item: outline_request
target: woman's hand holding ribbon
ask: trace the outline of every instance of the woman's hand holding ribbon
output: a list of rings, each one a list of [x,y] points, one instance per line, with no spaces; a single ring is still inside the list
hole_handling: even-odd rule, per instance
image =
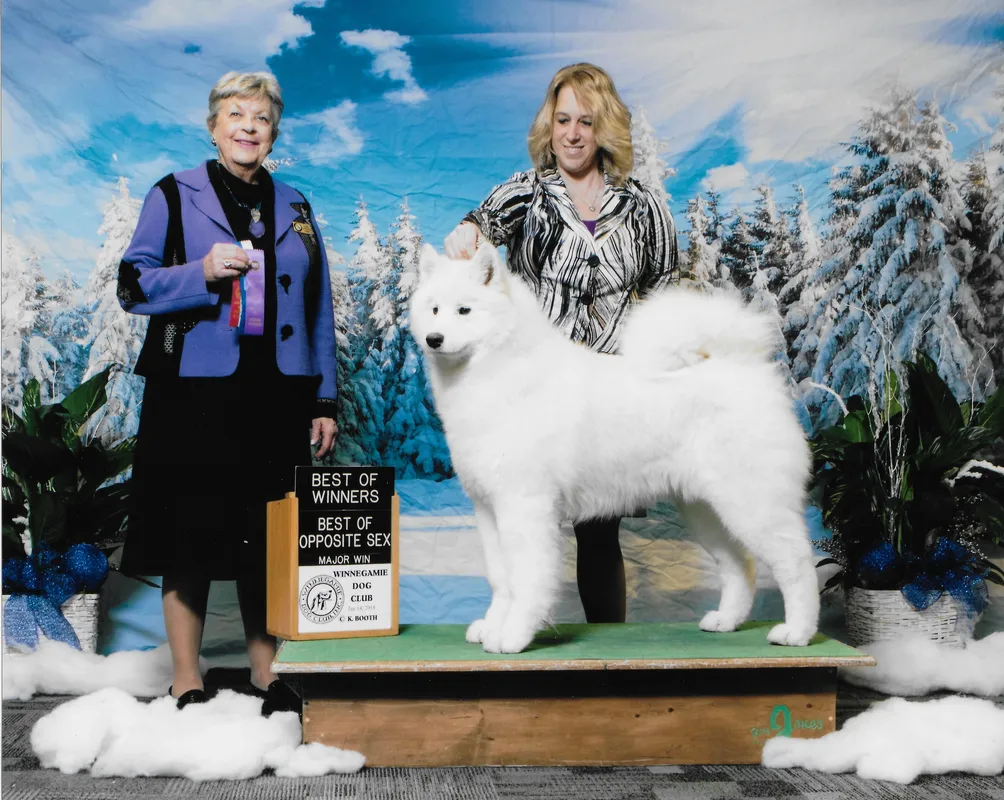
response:
[[[206,283],[213,283],[240,276],[246,272],[250,264],[247,253],[236,244],[216,243],[203,259],[203,269]]]

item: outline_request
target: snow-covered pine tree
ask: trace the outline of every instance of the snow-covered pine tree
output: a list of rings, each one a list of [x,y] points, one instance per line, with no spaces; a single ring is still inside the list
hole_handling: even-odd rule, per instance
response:
[[[720,256],[722,277],[743,294],[743,298],[750,299],[753,293],[752,285],[758,269],[756,249],[744,214],[738,206],[733,213],[732,219],[725,231],[721,241]]]
[[[728,268],[722,260],[722,251],[727,233],[733,218],[728,214],[722,212],[722,196],[711,187],[704,194],[708,224],[706,231],[707,242],[717,251],[717,270],[712,284],[717,288],[731,291],[735,290],[728,273]]]
[[[977,356],[982,355],[996,371],[1000,363],[999,344],[1001,340],[1001,306],[1004,299],[1004,280],[1001,275],[1001,259],[988,250],[991,234],[985,223],[987,218],[986,210],[992,199],[985,152],[981,150],[973,154],[966,162],[962,188],[968,225],[962,232],[968,245],[971,256],[968,262],[969,269],[963,276],[973,293],[973,301],[982,313],[981,324],[967,326],[963,332],[972,345]],[[1000,384],[1001,376],[997,375],[996,383]]]
[[[707,230],[708,244],[714,244],[724,239],[731,220],[729,216],[721,212],[722,196],[711,187],[705,193],[705,202],[709,224]]]
[[[0,278],[0,315],[2,321],[2,354],[0,365],[2,372],[2,403],[20,414],[24,385],[32,379],[38,380],[43,402],[50,402],[56,398],[56,366],[61,354],[49,340],[50,326],[50,288],[43,272],[37,253],[11,234],[4,232],[2,236],[2,274]]]
[[[990,199],[987,205],[985,225],[990,234],[988,251],[1000,254],[1004,252],[1004,107],[1002,113],[991,139],[988,156],[989,166],[987,171],[990,190]],[[1004,101],[1004,89],[998,94]]]
[[[54,396],[63,397],[79,385],[86,371],[89,353],[88,334],[91,327],[81,305],[80,288],[67,270],[62,277],[53,282],[50,300],[51,317],[49,338],[60,353],[60,357],[56,366]]]
[[[325,462],[340,465],[368,465],[374,463],[360,444],[366,426],[358,397],[359,378],[356,374],[356,365],[352,356],[353,341],[359,336],[359,321],[351,295],[351,290],[346,272],[333,267],[330,271],[330,282],[335,322],[337,373],[337,408],[335,420],[338,430],[334,450]],[[332,251],[329,247],[329,265],[332,261]]]
[[[785,282],[778,293],[778,300],[783,320],[783,328],[790,358],[794,359],[796,354],[792,346],[799,333],[808,323],[810,309],[819,298],[812,292],[803,293],[809,277],[815,274],[821,264],[821,246],[818,234],[811,219],[803,186],[795,184],[795,205],[786,213],[790,220],[790,249],[784,269]]]
[[[774,358],[787,366],[789,362],[783,328],[782,314],[777,294],[784,282],[784,268],[791,251],[788,230],[783,216],[778,212],[771,187],[764,182],[755,188],[759,196],[747,226],[753,269],[751,284],[743,291],[753,308],[769,316],[774,323],[776,329]]]
[[[755,188],[759,196],[748,224],[752,247],[757,257],[758,272],[763,274],[755,277],[775,297],[785,283],[785,271],[791,252],[791,246],[788,229],[785,218],[778,212],[771,187],[764,182]]]
[[[338,430],[333,450],[320,462],[329,465],[365,465],[370,463],[359,444],[361,419],[357,394],[356,366],[353,353],[359,334],[360,321],[351,293],[351,289],[346,271],[346,260],[334,247],[329,237],[323,236],[323,230],[329,226],[323,213],[317,209],[313,209],[328,261],[336,341],[337,387],[337,401],[335,419]]]
[[[985,350],[977,344],[986,328],[985,319],[975,292],[968,279],[973,269],[975,254],[967,237],[971,230],[962,191],[963,181],[947,134],[956,128],[944,118],[937,103],[932,100],[920,106],[918,122],[920,140],[930,160],[929,193],[940,207],[940,215],[935,208],[937,222],[932,229],[932,240],[935,253],[931,269],[937,269],[940,276],[933,281],[938,292],[939,310],[936,322],[938,339],[939,367],[944,375],[957,372],[958,387],[967,383],[969,392],[957,387],[957,393],[983,395],[993,382],[993,367]],[[944,294],[953,287],[954,295],[948,300]]]
[[[859,171],[852,166],[834,171],[830,184],[830,212],[825,222],[826,236],[820,239],[819,265],[809,273],[796,303],[804,309],[806,320],[797,331],[789,349],[792,377],[799,384],[810,381],[813,367],[816,361],[820,338],[832,325],[840,310],[843,294],[839,287],[843,277],[841,269],[853,256],[847,234],[856,223],[857,217],[855,197]],[[803,404],[814,420],[822,419],[820,403],[829,401],[832,397],[812,390],[807,383],[802,395]]]
[[[631,135],[634,153],[634,165],[630,175],[653,192],[658,199],[668,207],[671,198],[665,187],[666,179],[675,175],[677,171],[670,167],[663,156],[668,151],[668,143],[658,137],[648,118],[644,107],[638,105],[632,114]]]
[[[775,332],[772,358],[780,362],[786,366],[790,366],[782,325],[782,318],[776,296],[771,289],[770,280],[771,273],[767,270],[759,267],[759,257],[754,253],[753,258],[757,268],[750,286],[748,290],[750,295],[749,303],[750,307],[766,315],[771,319]]]
[[[386,246],[380,238],[374,225],[370,219],[368,209],[364,201],[360,198],[355,212],[356,226],[349,234],[348,241],[358,243],[355,253],[349,261],[347,268],[351,290],[360,314],[361,328],[361,344],[363,352],[356,353],[357,360],[361,360],[370,346],[369,338],[373,336],[372,322],[369,316],[368,305],[375,286],[380,282],[387,267]]]
[[[408,330],[408,303],[416,285],[422,238],[415,225],[415,220],[405,198],[388,240],[397,275],[396,300],[397,326],[384,337],[384,354],[399,359],[396,363],[388,362],[385,366],[394,371],[394,380],[385,380],[385,386],[392,387],[384,394],[388,401],[386,436],[383,449],[384,463],[395,465],[401,478],[447,477],[451,471],[449,453],[440,421],[435,411],[420,349]]]
[[[689,223],[688,238],[688,246],[681,275],[682,279],[691,281],[702,288],[708,289],[714,286],[720,275],[719,256],[720,239],[709,240],[709,229],[711,222],[708,216],[705,199],[699,195],[688,202],[686,217]]]
[[[127,178],[119,177],[113,197],[103,208],[104,216],[97,233],[105,237],[84,291],[83,304],[90,314],[90,329],[87,335],[89,354],[85,378],[100,372],[110,365],[117,367],[110,377],[106,388],[108,402],[93,419],[93,432],[108,444],[134,435],[138,428],[144,381],[133,372],[145,336],[148,320],[144,315],[128,314],[121,308],[117,298],[117,282],[119,265],[134,233],[142,202],[130,195]]]
[[[965,184],[965,200],[971,225],[967,235],[973,249],[973,267],[968,279],[975,295],[976,302],[983,313],[983,328],[975,333],[968,332],[980,352],[987,352],[995,374],[995,382],[998,387],[1004,386],[1004,112],[987,148],[977,152],[968,160]]]
[[[391,259],[370,218],[365,202],[360,198],[355,213],[357,224],[348,237],[350,242],[359,242],[356,252],[350,259],[347,272],[353,306],[357,310],[359,334],[352,352],[355,369],[353,375],[354,390],[358,401],[359,423],[357,444],[364,455],[364,464],[380,464],[380,440],[383,434],[386,406],[384,394],[381,347],[384,330],[377,325],[385,316],[383,307],[375,320],[371,300],[379,298],[379,288],[387,281],[385,276],[391,267]]]
[[[959,325],[974,312],[961,279],[959,232],[962,207],[949,157],[951,150],[944,131],[947,124],[933,102],[918,111],[915,95],[894,91],[887,106],[870,114],[848,146],[854,160],[837,174],[831,188],[836,213],[831,217],[830,246],[819,269],[806,286],[822,282],[825,288],[810,312],[808,324],[796,340],[796,371],[811,363],[811,379],[846,397],[868,391],[869,381],[920,350],[932,357],[955,393],[968,396],[976,363]],[[818,423],[825,423],[836,415],[832,395],[812,388],[805,397],[808,407],[819,409]]]

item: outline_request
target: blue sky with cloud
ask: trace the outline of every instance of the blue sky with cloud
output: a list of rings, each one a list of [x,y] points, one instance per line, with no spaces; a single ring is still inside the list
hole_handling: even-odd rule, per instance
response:
[[[506,3],[319,0],[293,4],[287,0],[150,0],[94,0],[86,4],[61,0],[4,0],[1,56],[3,77],[3,226],[39,249],[50,272],[67,265],[82,282],[93,263],[102,211],[120,174],[129,178],[132,191],[141,196],[161,175],[213,156],[205,127],[206,97],[213,82],[228,69],[271,69],[281,82],[287,107],[274,156],[294,160],[280,175],[307,194],[331,224],[326,232],[344,254],[357,198],[364,197],[380,230],[385,230],[406,196],[422,230],[436,244],[494,184],[527,165],[524,135],[555,69],[577,60],[591,60],[609,70],[629,105],[644,107],[659,136],[669,143],[668,159],[678,174],[666,183],[680,224],[687,199],[713,180],[735,202],[749,202],[757,181],[771,179],[783,200],[793,180],[803,180],[817,209],[825,202],[826,180],[856,122],[892,79],[936,98],[959,129],[952,135],[958,156],[966,154],[999,120],[1004,17],[998,0],[892,0],[705,2],[698,4],[661,0],[521,0]]]

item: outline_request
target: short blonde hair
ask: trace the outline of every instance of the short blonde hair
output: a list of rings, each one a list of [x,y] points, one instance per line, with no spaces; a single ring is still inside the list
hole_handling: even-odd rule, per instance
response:
[[[265,72],[244,73],[232,71],[222,76],[211,90],[209,97],[209,113],[207,117],[207,124],[210,130],[214,129],[221,101],[231,97],[268,98],[272,107],[272,141],[276,141],[279,131],[279,124],[284,106],[278,81],[272,74]]]
[[[622,185],[633,168],[633,148],[630,131],[631,115],[618,93],[609,75],[599,67],[586,63],[578,63],[560,69],[549,84],[544,101],[532,123],[528,137],[529,153],[537,170],[554,169],[558,165],[551,144],[554,115],[559,92],[566,86],[572,88],[579,103],[592,113],[594,135],[599,151],[600,165],[615,185]]]

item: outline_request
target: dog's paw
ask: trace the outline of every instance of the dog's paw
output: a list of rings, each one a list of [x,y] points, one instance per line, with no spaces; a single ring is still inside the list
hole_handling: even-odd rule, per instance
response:
[[[738,624],[736,619],[718,610],[714,610],[707,613],[700,621],[699,626],[701,630],[711,632],[730,632],[735,630]]]
[[[796,646],[800,647],[808,645],[815,631],[810,629],[797,628],[786,623],[782,623],[772,628],[768,633],[767,638],[770,643],[787,646]]]
[[[518,653],[523,651],[529,646],[532,641],[535,633],[531,630],[529,633],[517,631],[503,632],[498,652],[505,653]]]
[[[466,634],[466,641],[470,643],[482,643],[484,638],[485,624],[485,619],[478,619],[471,623],[467,629]]]
[[[537,626],[524,617],[510,614],[502,628],[497,642],[492,641],[493,645],[497,643],[498,649],[491,652],[514,653],[521,652],[527,648],[534,638]]]
[[[483,633],[482,645],[484,652],[493,653],[499,653],[503,652],[502,647],[502,638],[501,631],[497,630],[485,630]]]

